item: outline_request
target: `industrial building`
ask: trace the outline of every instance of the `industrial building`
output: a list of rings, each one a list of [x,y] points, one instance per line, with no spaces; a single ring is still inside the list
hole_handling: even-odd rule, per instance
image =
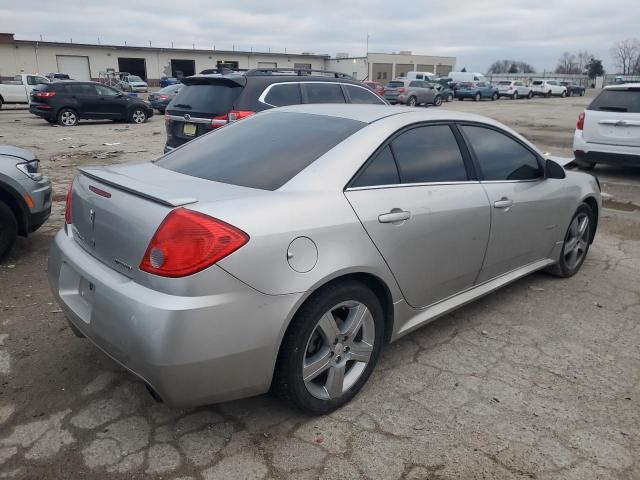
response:
[[[157,85],[162,76],[186,76],[221,65],[237,69],[260,68],[304,68],[334,70],[351,75],[360,80],[368,79],[386,82],[411,70],[427,71],[446,76],[455,66],[455,57],[438,57],[422,55],[414,55],[410,52],[391,53],[370,53],[363,57],[351,57],[347,54],[340,54],[333,58],[328,55],[307,53],[283,53],[172,48],[66,43],[15,39],[12,33],[0,33],[0,79],[11,79],[18,72],[47,74],[51,72],[63,72],[78,80],[98,80],[109,72],[127,72],[141,77],[152,86]]]

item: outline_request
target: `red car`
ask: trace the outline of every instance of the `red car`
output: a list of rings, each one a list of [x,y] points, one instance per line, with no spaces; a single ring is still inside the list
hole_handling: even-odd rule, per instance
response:
[[[377,82],[371,81],[364,81],[363,84],[372,90],[379,95],[382,96],[384,95],[384,89],[383,85]]]

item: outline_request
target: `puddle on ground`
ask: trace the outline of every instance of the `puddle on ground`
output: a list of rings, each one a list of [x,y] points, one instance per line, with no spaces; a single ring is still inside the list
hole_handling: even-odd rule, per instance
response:
[[[632,212],[638,210],[640,210],[640,206],[636,205],[631,202],[619,202],[615,200],[609,199],[605,199],[607,200],[603,200],[603,207],[606,208],[611,209],[628,212]]]

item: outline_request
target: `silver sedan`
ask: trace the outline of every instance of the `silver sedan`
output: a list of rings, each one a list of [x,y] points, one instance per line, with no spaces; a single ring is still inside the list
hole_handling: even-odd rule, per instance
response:
[[[324,414],[348,402],[366,383],[385,344],[464,304],[540,269],[564,278],[578,273],[592,243],[601,209],[600,189],[593,175],[566,170],[512,130],[485,117],[447,111],[360,105],[301,105],[259,113],[204,136],[152,162],[80,169],[67,198],[66,227],[56,235],[50,254],[48,272],[52,290],[74,329],[146,383],[153,396],[175,406],[194,406],[249,396],[269,391],[311,414]]]

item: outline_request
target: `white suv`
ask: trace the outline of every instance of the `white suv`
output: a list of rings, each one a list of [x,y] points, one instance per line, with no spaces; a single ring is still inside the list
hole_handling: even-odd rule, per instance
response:
[[[559,83],[558,81],[552,80],[536,80],[532,82],[532,89],[534,95],[539,95],[549,97],[553,95],[564,97],[567,95],[567,88]]]
[[[533,92],[531,87],[526,85],[521,81],[510,81],[507,80],[503,81],[499,81],[497,84],[498,89],[499,97],[507,96],[515,100],[516,99],[523,97],[530,99],[533,97]]]
[[[574,136],[573,149],[577,164],[585,168],[593,168],[596,163],[621,164],[626,163],[640,164],[640,82],[631,84],[613,85],[604,88],[601,92],[591,103],[584,112],[579,115]]]

